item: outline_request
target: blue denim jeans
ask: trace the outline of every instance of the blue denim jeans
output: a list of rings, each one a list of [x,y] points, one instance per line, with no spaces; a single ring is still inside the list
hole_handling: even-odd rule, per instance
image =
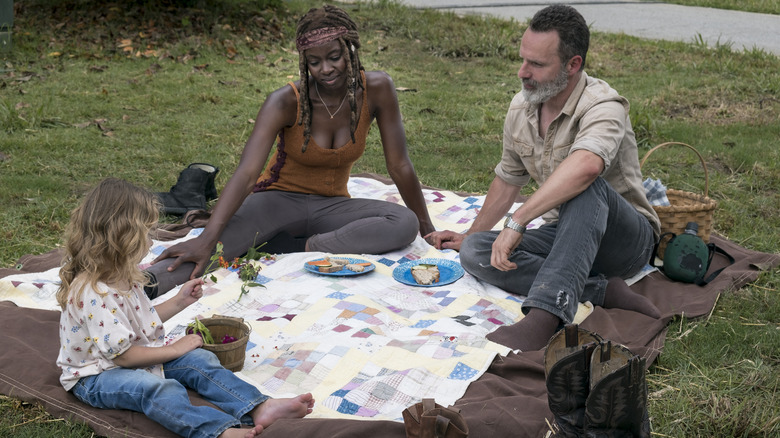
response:
[[[240,379],[220,364],[218,358],[211,352],[198,348],[172,361],[164,363],[165,379],[140,369],[114,368],[95,375],[81,378],[71,391],[80,400],[90,406],[107,409],[125,409],[140,412],[180,436],[211,438],[216,437],[229,428],[243,424],[252,425],[252,420],[248,413],[256,406],[268,399],[253,386]],[[192,406],[186,388],[192,389],[208,401],[219,407],[223,411],[207,406]]]
[[[561,205],[558,222],[527,231],[519,245],[509,257],[519,268],[506,272],[500,271],[490,265],[492,245],[498,234],[494,231],[477,233],[468,236],[461,245],[460,260],[464,269],[475,277],[515,294],[527,295],[522,308],[526,314],[531,307],[540,308],[557,316],[566,324],[573,320],[579,302],[589,301],[595,305],[603,305],[608,276],[628,278],[640,271],[649,262],[655,243],[655,237],[650,222],[619,194],[603,178],[598,178],[584,192]]]

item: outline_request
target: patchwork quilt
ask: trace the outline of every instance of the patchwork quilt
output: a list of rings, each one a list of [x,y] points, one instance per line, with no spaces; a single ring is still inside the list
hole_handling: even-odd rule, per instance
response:
[[[252,328],[243,369],[237,374],[267,394],[276,397],[312,392],[317,402],[311,418],[337,418],[402,421],[401,411],[424,398],[434,398],[442,405],[451,405],[461,398],[470,384],[483,375],[497,354],[507,355],[508,349],[485,339],[485,335],[501,325],[514,323],[522,317],[520,308],[523,298],[478,281],[467,273],[451,284],[432,287],[411,286],[393,279],[393,271],[403,263],[424,258],[439,258],[458,262],[458,253],[450,250],[438,251],[419,238],[409,246],[387,255],[339,254],[373,262],[377,268],[367,274],[348,276],[327,276],[308,271],[304,267],[307,261],[329,255],[321,253],[300,253],[277,255],[273,260],[262,260],[263,267],[255,281],[263,286],[250,288],[247,294],[241,295],[242,282],[235,271],[226,268],[215,272],[216,282],[207,282],[202,299],[165,323],[169,339],[180,336],[192,319],[221,315],[243,318]],[[54,297],[58,280],[56,268],[45,272],[10,276],[0,279],[0,301],[9,300],[23,307],[58,310]],[[423,190],[436,229],[466,230],[484,202],[484,196],[463,196],[440,190]],[[351,196],[402,202],[396,188],[371,178],[352,177],[349,186]],[[194,229],[185,237],[176,241],[156,242],[142,264],[147,263],[167,247],[179,241],[197,236],[203,229]],[[592,306],[586,303],[580,306],[577,323],[591,314]],[[543,222],[538,218],[528,228],[538,226]],[[175,294],[169,293],[157,299],[163,300]]]

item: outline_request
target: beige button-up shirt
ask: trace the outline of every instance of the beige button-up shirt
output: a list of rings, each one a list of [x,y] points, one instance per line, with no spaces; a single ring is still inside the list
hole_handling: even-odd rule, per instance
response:
[[[629,103],[604,81],[590,77],[583,72],[576,87],[567,101],[561,113],[549,126],[545,139],[539,135],[538,105],[526,103],[521,92],[514,96],[505,119],[502,158],[495,170],[498,177],[512,185],[523,186],[532,178],[540,185],[544,183],[563,160],[576,150],[587,150],[601,157],[604,162],[603,178],[644,216],[649,220],[657,238],[660,234],[660,221],[647,200],[643,186],[636,141],[629,117]],[[558,217],[557,207],[542,215],[546,221],[556,221]]]

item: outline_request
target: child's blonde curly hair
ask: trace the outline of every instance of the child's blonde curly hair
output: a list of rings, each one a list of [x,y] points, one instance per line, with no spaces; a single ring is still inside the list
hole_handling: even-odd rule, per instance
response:
[[[159,216],[159,202],[153,194],[121,179],[109,178],[102,181],[87,194],[81,203],[72,213],[65,237],[65,249],[64,262],[59,274],[61,282],[57,295],[58,302],[64,310],[69,300],[78,301],[85,286],[89,286],[98,291],[97,283],[129,286],[134,283],[148,284],[148,276],[137,266],[149,250],[149,232],[156,226]]]

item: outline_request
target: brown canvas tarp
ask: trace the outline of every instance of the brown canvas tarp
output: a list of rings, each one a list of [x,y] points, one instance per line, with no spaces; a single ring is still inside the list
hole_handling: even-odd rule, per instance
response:
[[[21,308],[8,301],[0,302],[0,345],[4,346],[0,360],[0,393],[41,405],[54,416],[87,423],[97,434],[112,437],[167,437],[175,436],[140,413],[116,410],[100,410],[84,405],[63,390],[58,381],[59,371],[55,364],[59,343],[58,334],[59,312]],[[631,311],[598,308],[583,322],[582,327],[600,334],[604,338],[623,344],[652,363],[662,350],[668,322],[676,316],[683,315],[690,318],[706,316],[711,312],[720,294],[735,290],[756,279],[761,271],[780,265],[780,255],[753,252],[714,234],[711,241],[725,250],[737,260],[730,267],[725,257],[715,256],[710,272],[727,267],[716,279],[704,287],[670,281],[661,273],[653,273],[632,286],[633,290],[649,298],[662,311],[662,318],[654,319]],[[460,408],[473,437],[541,437],[547,429],[546,420],[552,417],[547,405],[542,352],[527,352],[497,358],[485,374],[472,384],[456,405]],[[331,438],[342,437],[403,438],[405,434],[403,424],[394,422],[304,418],[278,421],[265,430],[261,436],[268,438],[313,437]],[[56,250],[46,254],[22,257],[17,269],[0,269],[0,278],[13,274],[44,271],[58,265],[61,257]],[[189,227],[178,224],[164,225],[159,240],[173,239],[188,233]],[[204,403],[195,394],[191,394],[194,403]]]

